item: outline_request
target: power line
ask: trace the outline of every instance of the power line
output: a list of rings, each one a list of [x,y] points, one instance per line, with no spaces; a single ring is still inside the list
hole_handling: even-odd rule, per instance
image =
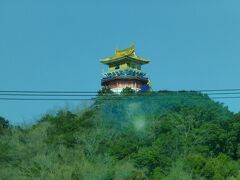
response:
[[[224,93],[221,92],[219,93],[205,93],[203,94],[212,95],[239,95],[240,93],[240,92],[225,92],[227,93],[223,92]]]
[[[51,98],[0,98],[0,100],[15,101],[85,101],[85,100],[87,101],[92,100],[96,100],[94,99],[73,99],[57,98],[52,99],[54,98],[49,99]]]
[[[48,90],[50,91],[40,90],[1,90],[0,93],[30,93],[37,94],[35,93],[52,94],[84,94],[88,93],[91,94],[95,94],[99,92],[97,91],[57,91],[59,90],[55,91],[52,91]],[[227,92],[232,91],[240,91],[240,88],[234,88],[236,89],[231,88],[233,89],[211,89],[195,90],[189,90],[187,91],[204,92],[220,92],[218,91],[222,92],[227,91]],[[162,92],[160,91],[154,91],[157,92]]]
[[[20,91],[14,90],[3,90],[1,91],[0,92],[1,93],[38,93],[51,94],[55,94],[53,93],[57,94],[59,93],[66,94],[75,94],[90,93],[98,93],[98,91],[43,91],[27,90],[18,90]]]
[[[212,97],[210,98],[217,99],[239,99],[240,97],[240,96],[230,97],[231,96],[227,97]]]
[[[5,94],[4,92],[4,94],[0,93],[0,96],[43,96],[47,97],[45,96],[51,97],[55,96],[60,97],[58,96],[69,97],[74,97],[83,96],[87,97],[92,96],[97,96],[93,94],[34,94],[30,93],[32,94],[20,93],[9,93]]]
[[[202,92],[207,92],[220,91],[240,91],[240,89],[210,89],[206,90],[196,90]]]
[[[95,100],[96,97],[102,96],[103,95],[98,95],[98,92],[90,91],[45,91],[23,90],[18,91],[14,90],[7,90],[3,91],[4,90],[0,91],[0,100],[11,101],[15,100],[18,101],[86,101]],[[240,95],[240,90],[240,89],[212,89],[208,90],[197,90],[192,92],[199,92],[209,96],[209,98],[214,99],[239,99],[240,97],[240,96],[217,96],[217,97],[214,95]],[[131,96],[139,96],[137,97],[144,96],[152,96],[161,97],[161,94],[153,94],[144,93],[140,94],[130,94],[124,95],[124,97]],[[168,91],[170,92],[166,95],[177,95],[174,93],[186,93],[183,95],[189,95],[186,97],[191,98],[191,91]],[[119,98],[115,99],[111,99],[108,97],[114,97],[112,96],[120,97],[121,100],[123,98],[118,95],[119,94],[109,94],[103,98],[100,99],[103,100],[119,100]],[[155,91],[153,92],[160,93],[165,93],[163,89],[162,91]],[[76,98],[78,97],[87,97],[85,98]],[[72,98],[67,98],[68,97],[74,97]],[[197,97],[193,97],[192,99],[194,98],[195,99]],[[28,97],[33,97],[31,98],[26,98]],[[50,97],[48,98],[43,98],[45,97]]]
[[[0,98],[0,100],[13,101],[93,101],[97,99],[95,98],[90,98],[92,99],[86,98],[87,99],[79,98],[48,98],[10,98],[6,97],[8,98]],[[124,97],[120,97],[116,98],[103,98],[99,99],[100,101],[105,100],[109,101],[120,100],[131,100],[131,99]],[[240,99],[240,96],[228,97],[224,96],[226,97],[211,97],[211,99]],[[191,99],[203,99],[200,97],[186,97],[184,98]],[[161,100],[161,98],[154,98],[156,99],[151,99],[154,100]]]
[[[60,97],[58,96],[69,97],[77,97],[86,96],[84,97],[94,96],[94,97],[98,95],[96,94],[44,94],[46,93],[41,94],[37,93],[39,94],[32,93],[28,94],[29,93],[0,93],[0,96],[45,96],[49,97],[53,96]],[[212,95],[240,95],[240,92],[229,92],[225,93],[224,91],[224,93],[220,92],[221,93],[205,93],[203,94]],[[126,96],[142,96],[146,95],[146,96],[149,94],[130,94]],[[119,96],[116,94],[110,94],[107,96]],[[155,94],[156,97],[158,95],[160,94]],[[185,92],[181,92],[179,93],[183,93]],[[154,96],[154,95],[153,93],[153,95],[150,96]],[[188,93],[187,91],[186,93]]]

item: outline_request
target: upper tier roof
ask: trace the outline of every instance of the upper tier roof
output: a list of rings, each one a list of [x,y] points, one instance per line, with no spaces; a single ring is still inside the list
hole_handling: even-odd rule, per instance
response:
[[[135,49],[134,45],[133,45],[128,48],[121,50],[116,50],[114,55],[111,57],[104,59],[103,59],[99,61],[105,64],[110,64],[112,63],[121,61],[127,59],[131,60],[136,61],[141,64],[145,64],[150,62],[149,60],[142,58],[141,58],[135,54]]]

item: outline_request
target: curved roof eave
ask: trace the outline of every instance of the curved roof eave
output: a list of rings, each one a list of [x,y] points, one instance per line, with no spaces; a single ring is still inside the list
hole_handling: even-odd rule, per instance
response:
[[[99,61],[105,64],[109,64],[114,63],[120,61],[121,61],[128,58],[133,60],[134,61],[135,61],[141,64],[146,64],[150,62],[150,60],[145,59],[141,58],[137,58],[133,57],[126,55],[128,56],[124,56],[119,58],[113,58],[111,59],[109,58],[101,60]]]

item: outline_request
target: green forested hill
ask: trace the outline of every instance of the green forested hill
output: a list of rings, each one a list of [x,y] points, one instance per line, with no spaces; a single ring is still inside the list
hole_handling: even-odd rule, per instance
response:
[[[240,179],[239,163],[240,153],[240,114],[234,114],[221,104],[213,101],[207,96],[194,92],[183,92],[163,92],[140,95],[126,94],[115,96],[109,95],[98,97],[92,106],[80,112],[60,111],[56,114],[47,114],[31,127],[26,128],[9,126],[6,120],[0,118],[0,179],[74,179],[106,180],[115,179],[179,179],[183,180],[194,179],[214,179],[218,180],[231,179]]]

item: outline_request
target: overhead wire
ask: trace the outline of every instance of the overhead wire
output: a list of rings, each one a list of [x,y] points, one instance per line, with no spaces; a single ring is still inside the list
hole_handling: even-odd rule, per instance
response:
[[[60,90],[62,91],[58,90],[0,90],[0,93],[5,92],[16,92],[31,93],[87,93],[91,92],[95,93],[99,91],[72,91]],[[227,88],[223,89],[204,89],[200,90],[202,89],[196,90],[190,89],[189,91],[216,91],[240,91],[240,88],[232,88],[226,89]],[[171,91],[170,89],[169,91]]]
[[[106,96],[97,93],[100,93],[96,91],[56,91],[24,90],[1,90],[0,93],[0,100],[9,100],[28,101],[32,100],[53,101],[83,101],[96,100],[94,99],[100,96],[104,96],[106,98],[101,98],[101,100],[114,100],[109,98],[109,97],[116,96],[120,96],[117,94],[110,94]],[[207,90],[201,90],[179,91],[169,91],[168,95],[178,93],[187,93],[184,95],[192,95],[190,94],[186,94],[192,91],[193,92],[198,92],[208,96],[212,99],[239,99],[240,97],[240,96],[214,96],[217,95],[240,95],[240,90],[240,89],[211,89]],[[146,95],[148,96],[150,94],[146,94],[142,93],[144,94],[130,94],[124,95],[125,97],[130,96],[137,96]],[[162,94],[160,94],[152,94],[149,96],[158,96]],[[160,93],[164,93],[164,89],[163,91],[155,91],[153,92]],[[85,98],[77,98],[79,97],[87,97]],[[32,98],[27,98],[27,97],[31,97]],[[45,97],[49,97],[50,98],[45,98]],[[187,97],[191,98],[190,96]],[[67,97],[65,98],[62,97]]]
[[[53,94],[55,93],[56,94],[60,93],[65,94],[74,94],[89,93],[98,93],[98,91],[52,91],[36,90],[38,91],[34,90],[1,90],[0,93],[39,93],[50,94],[54,93]]]
[[[67,91],[51,90],[53,91],[49,90],[45,91],[47,90],[0,90],[0,93],[37,93],[52,94],[56,94],[60,93],[65,94],[77,94],[88,93],[92,94],[91,93],[95,94],[99,92],[100,91]],[[181,90],[183,91],[187,91],[204,92],[210,92],[227,91],[240,91],[240,88],[232,88],[230,89],[208,89],[190,90],[192,89],[188,90]],[[159,92],[164,91],[166,90],[162,90],[158,91],[154,91],[157,92]],[[165,91],[170,91],[171,93],[171,90],[167,90]],[[174,93],[174,90],[173,91]]]

